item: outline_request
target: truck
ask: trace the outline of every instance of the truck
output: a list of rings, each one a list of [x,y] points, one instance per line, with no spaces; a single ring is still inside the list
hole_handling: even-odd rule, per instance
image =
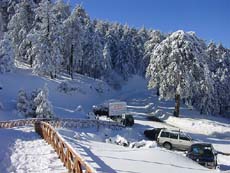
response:
[[[114,121],[118,122],[124,125],[125,126],[129,126],[129,127],[134,125],[134,119],[132,115],[128,113],[127,108],[127,103],[125,102],[116,101],[114,102],[110,102],[104,103],[100,105],[96,106],[93,106],[93,112],[94,116],[98,117],[105,116],[109,118]]]

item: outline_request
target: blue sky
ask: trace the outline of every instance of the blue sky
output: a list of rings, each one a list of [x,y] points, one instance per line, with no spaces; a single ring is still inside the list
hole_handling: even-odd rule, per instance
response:
[[[224,46],[230,48],[230,0],[69,0],[74,7],[77,4],[82,4],[91,18],[93,19],[95,18],[109,21],[113,22],[117,22],[131,26],[139,28],[143,26],[147,28],[156,29],[160,30],[164,32],[170,32],[182,29],[186,31],[195,31],[198,36],[202,38],[208,42],[212,40],[217,43],[222,42]]]

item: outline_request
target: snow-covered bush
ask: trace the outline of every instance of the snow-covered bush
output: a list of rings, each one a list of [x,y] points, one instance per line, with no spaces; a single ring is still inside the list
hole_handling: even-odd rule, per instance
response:
[[[107,143],[109,143],[116,144],[122,146],[129,146],[129,142],[123,137],[119,135],[116,135],[118,136],[108,138],[104,141]]]
[[[25,91],[26,90],[21,89],[21,91],[20,89],[18,93],[17,104],[17,109],[20,115],[28,116],[28,114],[30,109],[29,105],[30,107],[30,101]]]
[[[73,92],[77,90],[77,88],[70,85],[70,83],[66,82],[61,82],[58,87],[58,90],[61,92],[68,93]]]
[[[80,87],[72,86],[74,85],[69,82],[61,82],[57,88],[59,92],[64,92],[62,93],[70,94],[76,92],[78,92],[82,94],[86,94],[85,91],[83,91]]]
[[[140,141],[131,143],[130,146],[132,148],[143,148],[141,147],[148,148],[153,148],[157,146],[156,142],[154,141],[150,141],[142,140]]]
[[[34,101],[34,103],[36,107],[36,117],[39,118],[53,118],[54,116],[53,108],[52,105],[48,99],[48,88],[45,84],[45,86],[38,94],[35,98]]]
[[[28,94],[24,91],[26,90],[20,90],[18,94],[17,104],[17,108],[19,115],[22,115],[26,117],[41,118],[53,118],[54,116],[54,114],[52,106],[48,99],[48,89],[46,85],[43,89],[39,89],[35,90],[30,94]]]

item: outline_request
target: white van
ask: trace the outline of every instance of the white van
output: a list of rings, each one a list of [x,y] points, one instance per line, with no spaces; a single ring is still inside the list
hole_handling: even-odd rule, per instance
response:
[[[188,150],[189,148],[193,143],[193,142],[192,138],[183,132],[182,132],[179,130],[174,130],[162,129],[159,134],[157,138],[157,143],[162,146],[166,148],[167,149],[171,150],[172,148],[182,150]]]

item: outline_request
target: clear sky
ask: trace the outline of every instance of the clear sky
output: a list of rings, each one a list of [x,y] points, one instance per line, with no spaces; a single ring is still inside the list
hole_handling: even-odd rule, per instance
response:
[[[69,0],[74,7],[77,4],[82,4],[91,18],[94,19],[96,18],[113,22],[117,22],[131,26],[139,28],[143,26],[147,28],[155,29],[160,30],[164,32],[170,32],[182,29],[186,31],[195,31],[198,36],[202,38],[208,42],[212,40],[217,43],[222,42],[224,46],[230,48],[230,0]]]

